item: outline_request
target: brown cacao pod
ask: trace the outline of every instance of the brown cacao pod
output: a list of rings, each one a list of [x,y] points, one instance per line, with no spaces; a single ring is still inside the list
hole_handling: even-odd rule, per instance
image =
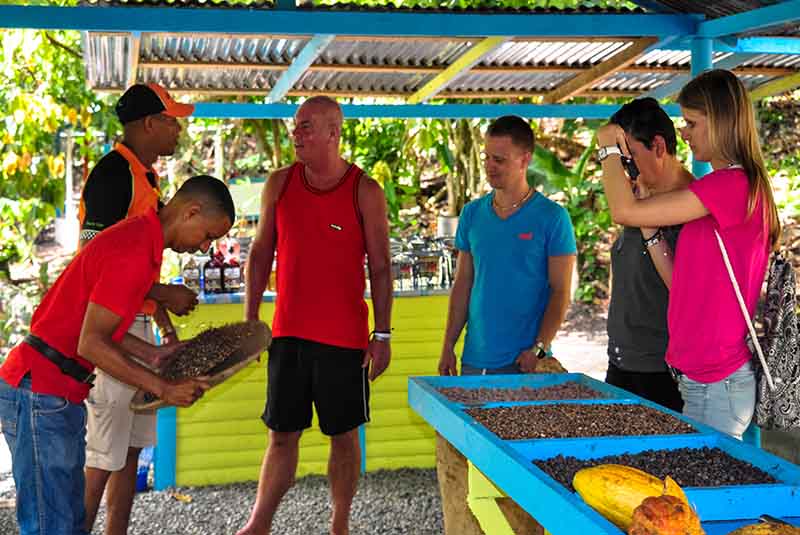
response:
[[[634,511],[632,523],[628,535],[704,535],[699,518],[690,505],[680,498],[668,495],[659,496],[646,498]]]

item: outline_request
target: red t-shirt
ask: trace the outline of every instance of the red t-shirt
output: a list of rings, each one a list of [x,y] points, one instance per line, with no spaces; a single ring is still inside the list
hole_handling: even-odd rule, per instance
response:
[[[78,342],[85,314],[90,302],[103,307],[122,318],[112,337],[115,342],[121,341],[134,319],[160,270],[163,250],[163,237],[161,224],[155,211],[151,210],[148,214],[124,220],[96,236],[72,261],[43,298],[33,315],[30,331],[51,346],[89,370],[94,368],[93,364],[77,355]],[[0,377],[13,387],[17,386],[25,374],[31,373],[32,391],[62,397],[74,403],[80,403],[88,396],[89,386],[63,374],[55,364],[45,358],[31,346],[23,342],[12,349],[5,363],[0,368]]]
[[[363,172],[355,165],[351,165],[337,185],[326,191],[315,190],[305,179],[303,164],[297,163],[290,168],[284,190],[278,202],[276,214],[277,244],[277,293],[273,327],[273,337],[296,337],[345,348],[366,349],[368,342],[368,308],[364,299],[366,246],[362,220],[357,201],[358,184]]]

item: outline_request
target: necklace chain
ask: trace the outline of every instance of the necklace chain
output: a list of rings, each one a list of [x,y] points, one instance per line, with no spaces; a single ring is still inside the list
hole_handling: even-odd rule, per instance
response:
[[[534,190],[530,186],[527,191],[523,197],[519,200],[507,206],[503,206],[498,203],[496,199],[496,193],[492,200],[495,207],[501,210],[509,210],[514,209],[518,207],[527,200]]]

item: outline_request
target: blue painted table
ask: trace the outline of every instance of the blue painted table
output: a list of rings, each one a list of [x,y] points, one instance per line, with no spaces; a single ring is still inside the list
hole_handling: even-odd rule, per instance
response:
[[[800,526],[800,468],[760,449],[733,439],[706,426],[625,391],[581,374],[535,374],[531,375],[440,377],[411,377],[408,386],[409,405],[497,486],[554,535],[593,534],[619,535],[623,532],[593,510],[576,494],[569,491],[536,466],[532,461],[549,459],[559,454],[588,459],[624,453],[637,453],[650,449],[664,449],[716,447],[767,472],[780,482],[776,484],[727,486],[710,488],[685,488],[687,496],[699,514],[708,535],[726,534],[738,527],[755,522],[761,514],[769,514]],[[696,434],[517,440],[503,440],[473,419],[464,409],[476,407],[448,400],[438,389],[447,387],[474,388],[538,388],[560,384],[569,381],[585,385],[605,395],[603,399],[508,402],[484,403],[483,407],[564,403],[600,404],[617,403],[641,404],[671,414],[697,428]]]

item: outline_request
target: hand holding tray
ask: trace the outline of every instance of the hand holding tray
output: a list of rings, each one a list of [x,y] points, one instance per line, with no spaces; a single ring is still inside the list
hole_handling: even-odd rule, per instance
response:
[[[194,337],[178,350],[160,375],[166,379],[174,380],[192,377],[209,376],[211,387],[216,386],[242,369],[255,360],[269,347],[271,340],[271,331],[268,325],[260,321],[248,321],[208,329]],[[165,402],[149,392],[139,390],[131,402],[131,409],[135,411],[147,411],[166,406]]]

